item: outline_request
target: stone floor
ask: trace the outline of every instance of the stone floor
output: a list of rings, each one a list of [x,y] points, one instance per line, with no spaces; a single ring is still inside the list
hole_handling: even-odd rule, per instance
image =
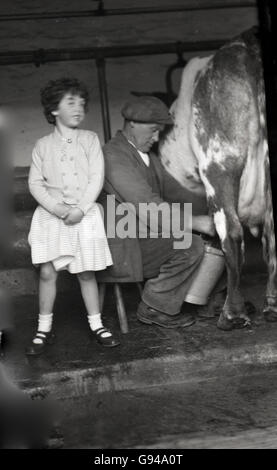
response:
[[[229,354],[233,351],[244,348],[254,354],[255,347],[272,342],[275,334],[275,325],[265,323],[262,317],[250,327],[230,332],[224,332],[216,328],[216,318],[209,320],[200,320],[195,313],[196,323],[188,328],[168,329],[152,325],[148,326],[137,321],[136,314],[136,308],[139,301],[139,294],[135,285],[126,285],[122,288],[128,315],[129,329],[129,334],[121,334],[116,312],[112,289],[108,288],[103,312],[104,323],[113,330],[114,334],[120,339],[121,345],[111,350],[103,348],[90,336],[85,313],[85,309],[79,291],[74,291],[74,295],[62,294],[58,295],[56,303],[54,327],[56,338],[54,345],[50,346],[44,355],[34,358],[27,358],[24,353],[25,346],[29,343],[36,328],[37,299],[32,296],[25,296],[17,299],[14,303],[14,327],[10,335],[10,342],[4,363],[11,376],[17,381],[24,383],[35,381],[39,383],[39,378],[53,372],[62,373],[72,370],[95,369],[146,360],[155,360],[161,357],[180,356],[200,359],[206,356],[213,357],[217,363],[222,354]],[[248,273],[245,277],[243,284],[243,290],[245,297],[253,302],[259,312],[261,312],[266,278],[264,273]]]
[[[103,312],[104,322],[120,340],[121,346],[110,350],[104,348],[90,338],[84,307],[78,288],[67,294],[61,293],[57,295],[54,326],[56,341],[41,357],[27,359],[23,351],[31,339],[36,328],[37,316],[37,299],[31,295],[14,299],[14,326],[10,333],[10,340],[2,366],[11,380],[34,398],[51,398],[62,405],[64,432],[63,445],[68,448],[106,448],[152,446],[183,448],[216,446],[216,436],[220,435],[224,447],[224,430],[230,436],[240,432],[246,432],[245,445],[249,445],[252,434],[261,426],[269,429],[269,445],[274,446],[272,429],[276,426],[274,409],[272,419],[261,405],[262,420],[259,422],[259,411],[254,414],[253,395],[271,376],[275,384],[277,355],[277,324],[266,323],[261,314],[267,277],[258,252],[254,244],[248,255],[242,283],[242,291],[246,299],[252,302],[258,310],[250,327],[229,332],[220,331],[216,326],[217,318],[201,321],[194,312],[196,322],[188,328],[168,329],[139,323],[135,315],[140,296],[135,284],[126,284],[122,286],[128,317],[129,333],[124,335],[120,331],[112,288],[108,287]],[[224,398],[224,389],[228,390],[234,382],[240,390],[249,375],[250,388],[245,400],[238,403],[240,392],[233,390],[234,401]],[[197,399],[205,411],[201,422]],[[218,406],[213,399],[218,387]],[[268,394],[274,388],[272,383],[268,383]],[[137,423],[137,434],[133,432],[133,422]],[[205,391],[200,401],[199,394],[203,386]],[[253,412],[253,429],[249,421]],[[120,429],[122,433],[118,436],[114,429]],[[251,379],[254,374],[257,378],[257,383]],[[171,396],[171,406],[166,405]],[[94,419],[92,427],[90,416]],[[168,421],[171,426],[166,430]]]

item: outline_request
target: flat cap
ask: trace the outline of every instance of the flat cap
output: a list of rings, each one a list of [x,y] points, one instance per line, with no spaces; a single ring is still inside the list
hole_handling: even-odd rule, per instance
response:
[[[132,121],[144,123],[169,124],[173,124],[172,118],[166,105],[162,101],[155,97],[151,96],[141,96],[132,99],[126,103],[123,107],[121,111],[122,116],[127,120]]]

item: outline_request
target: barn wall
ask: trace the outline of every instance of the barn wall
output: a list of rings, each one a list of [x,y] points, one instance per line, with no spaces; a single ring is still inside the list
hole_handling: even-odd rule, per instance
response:
[[[33,50],[40,48],[60,48],[141,44],[183,41],[198,41],[229,38],[258,23],[255,2],[247,2],[251,5],[246,8],[239,5],[246,2],[236,1],[236,7],[230,9],[130,15],[101,17],[56,19],[33,20],[1,22],[0,35],[0,51]],[[97,74],[94,61],[77,61],[73,62],[48,63],[37,69],[33,64],[1,66],[0,102],[12,111],[14,119],[14,163],[17,167],[30,165],[31,150],[37,138],[50,132],[51,128],[45,120],[42,114],[39,101],[39,90],[48,80],[64,76],[76,76],[88,85],[91,96],[91,105],[84,126],[97,132],[103,143],[102,121],[97,81]],[[130,91],[150,92],[155,91],[165,91],[165,74],[167,67],[177,60],[173,54],[155,56],[120,58],[107,61],[107,77],[109,92],[112,134],[122,125],[120,110],[123,103],[130,95]],[[48,11],[90,10],[97,8],[98,2],[91,0],[80,0],[77,4],[71,0],[47,0],[35,0],[1,0],[0,15]],[[195,2],[184,0],[104,0],[105,8],[124,8],[174,5],[219,4],[213,0]],[[179,73],[175,73],[174,78],[176,91],[178,87]],[[229,3],[222,0],[222,4]]]

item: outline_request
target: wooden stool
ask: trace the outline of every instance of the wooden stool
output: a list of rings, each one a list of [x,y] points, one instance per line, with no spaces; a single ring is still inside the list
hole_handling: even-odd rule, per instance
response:
[[[120,325],[121,332],[125,334],[129,332],[128,324],[122,291],[121,287],[119,283],[112,283],[113,285],[116,302],[116,306]],[[99,295],[100,311],[102,311],[103,307],[106,289],[106,283],[99,283]],[[142,287],[140,283],[136,283],[140,293],[140,296],[142,293]]]

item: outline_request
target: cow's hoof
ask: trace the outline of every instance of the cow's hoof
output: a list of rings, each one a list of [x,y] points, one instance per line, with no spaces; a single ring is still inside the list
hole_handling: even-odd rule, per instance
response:
[[[223,309],[223,305],[215,305],[209,306],[209,305],[198,307],[197,312],[198,316],[200,320],[205,319],[211,319],[217,317],[221,315]],[[235,323],[238,320],[242,321],[246,321],[248,325],[249,321],[248,316],[252,316],[256,314],[256,309],[254,305],[249,301],[245,301],[244,305],[246,313],[246,317],[245,319],[241,318],[235,318]],[[228,318],[226,320],[229,322]]]
[[[231,319],[226,318],[223,314],[221,314],[217,323],[217,327],[222,330],[225,331],[230,331],[234,329],[241,329],[246,327],[250,325],[251,324],[250,320],[245,318],[235,317]]]
[[[265,302],[263,310],[263,314],[266,321],[271,322],[276,322],[277,320],[277,297],[275,296],[267,296]]]

